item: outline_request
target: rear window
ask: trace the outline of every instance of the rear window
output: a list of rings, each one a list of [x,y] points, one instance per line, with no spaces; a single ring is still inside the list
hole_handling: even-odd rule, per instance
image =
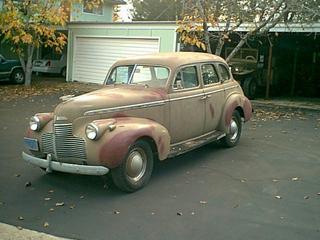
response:
[[[218,65],[218,66],[220,73],[221,76],[223,81],[229,80],[231,78],[230,73],[226,66],[221,64]]]

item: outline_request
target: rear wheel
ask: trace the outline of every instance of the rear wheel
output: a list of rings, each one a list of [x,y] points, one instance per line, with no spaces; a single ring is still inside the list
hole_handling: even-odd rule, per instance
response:
[[[250,99],[254,99],[256,95],[257,85],[257,83],[255,79],[251,78],[248,78],[244,80],[243,87],[244,92],[246,96]]]
[[[128,152],[124,160],[121,165],[111,171],[111,174],[113,181],[117,187],[123,191],[128,192],[133,192],[138,190],[142,188],[147,184],[150,179],[152,173],[154,161],[153,156],[152,150],[150,146],[147,142],[142,140],[138,140],[130,147]]]
[[[24,83],[25,77],[24,73],[22,69],[17,69],[13,70],[13,71],[11,75],[11,79],[14,83],[19,84],[20,84]]]
[[[229,128],[229,132],[225,137],[221,139],[222,144],[226,147],[233,147],[237,145],[240,139],[242,128],[241,118],[239,113],[238,111],[234,111],[230,123]]]

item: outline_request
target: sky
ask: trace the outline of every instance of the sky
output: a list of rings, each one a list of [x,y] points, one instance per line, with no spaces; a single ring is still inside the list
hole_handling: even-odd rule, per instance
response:
[[[130,9],[132,9],[132,5],[131,4],[127,4],[125,5],[121,5],[120,8],[120,17],[123,19],[121,20],[126,22],[129,21],[133,21],[130,18]]]

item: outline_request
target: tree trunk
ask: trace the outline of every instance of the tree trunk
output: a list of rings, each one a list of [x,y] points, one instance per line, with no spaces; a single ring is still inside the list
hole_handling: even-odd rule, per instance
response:
[[[211,53],[212,55],[212,52],[210,42],[209,34],[208,30],[207,23],[203,23],[204,33],[206,47],[206,51],[207,53]]]
[[[212,54],[212,50],[211,49],[209,33],[208,28],[206,8],[206,4],[205,0],[202,3],[202,13],[203,17],[202,15],[203,23],[204,37],[206,48],[206,52]]]
[[[224,45],[224,39],[223,35],[221,36],[220,37],[218,43],[218,44],[215,51],[215,55],[221,56],[222,49]]]
[[[233,57],[240,49],[245,43],[247,39],[251,33],[252,32],[248,32],[240,41],[237,45],[232,51],[226,59],[226,62],[229,62]]]
[[[27,57],[27,62],[25,66],[25,86],[29,86],[31,85],[32,69],[32,63],[34,48],[34,46],[30,45],[32,46],[28,46]]]

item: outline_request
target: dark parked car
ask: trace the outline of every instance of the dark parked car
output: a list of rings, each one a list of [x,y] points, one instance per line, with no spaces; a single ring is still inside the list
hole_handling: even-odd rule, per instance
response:
[[[0,57],[0,81],[10,80],[11,81],[15,83],[20,84],[24,83],[25,78],[24,76],[24,72],[21,65],[19,60],[11,60],[4,58],[1,54]]]

